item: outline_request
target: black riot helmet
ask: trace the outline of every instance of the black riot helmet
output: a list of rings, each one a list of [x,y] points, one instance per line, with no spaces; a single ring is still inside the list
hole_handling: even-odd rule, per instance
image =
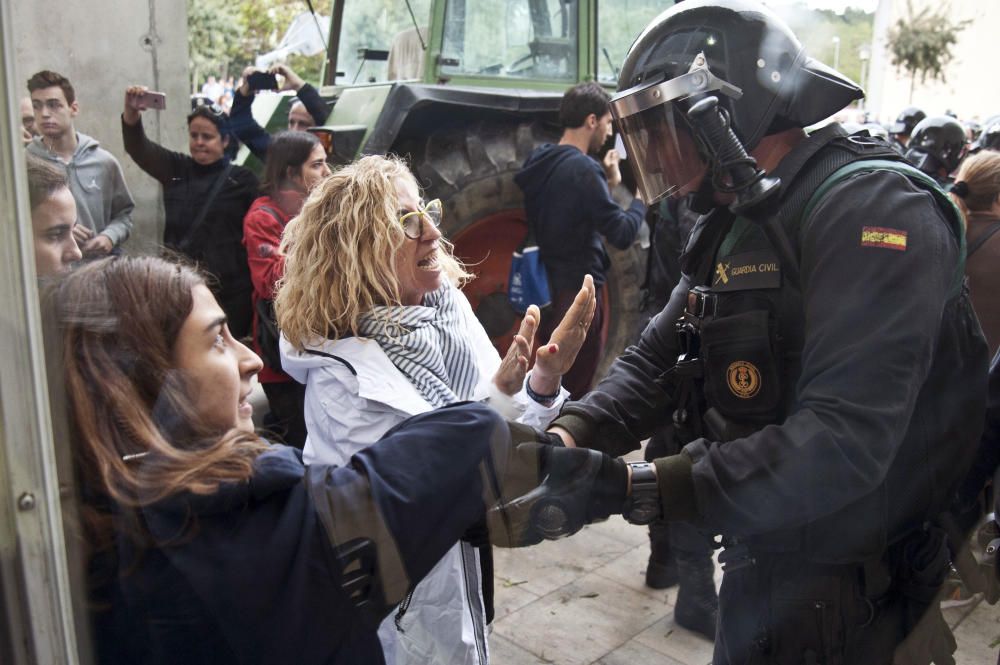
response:
[[[934,116],[923,119],[913,130],[906,155],[907,159],[925,173],[933,174],[942,168],[949,174],[956,169],[963,156],[967,141],[965,129],[956,119],[948,116]]]
[[[969,152],[974,153],[984,150],[989,150],[1000,151],[1000,120],[995,120],[983,125],[983,129],[978,138],[971,144]]]
[[[612,99],[612,112],[637,172],[644,197],[649,203],[666,195],[682,196],[697,187],[710,162],[685,116],[691,104],[709,95],[717,96],[734,132],[749,152],[764,136],[795,127],[806,127],[833,114],[864,95],[860,88],[841,74],[810,58],[786,24],[772,12],[753,0],[685,0],[661,14],[639,35],[626,56],[619,79],[619,93]]]
[[[912,106],[903,109],[889,129],[890,134],[897,135],[910,136],[917,125],[927,117],[925,112],[918,108]]]

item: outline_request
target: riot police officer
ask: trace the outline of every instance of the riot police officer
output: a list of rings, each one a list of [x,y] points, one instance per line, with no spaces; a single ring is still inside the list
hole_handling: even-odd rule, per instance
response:
[[[892,143],[901,154],[905,153],[912,133],[917,124],[927,117],[925,112],[913,105],[902,110],[899,115],[889,128],[889,134],[892,140]]]
[[[950,175],[958,166],[965,153],[967,138],[964,127],[955,119],[946,115],[925,118],[913,130],[905,156],[916,167],[936,180],[943,185],[950,185]]]
[[[851,80],[807,56],[798,40],[776,15],[750,0],[688,0],[664,12],[638,36],[624,62],[613,110],[647,201],[695,192],[707,212],[696,225],[683,260],[684,277],[667,304],[592,393],[566,406],[549,431],[565,443],[624,455],[668,419],[690,440],[680,454],[632,465],[632,491],[624,515],[633,522],[684,521],[721,536],[723,571],[714,663],[887,663],[901,642],[927,661],[954,647],[933,597],[949,563],[942,532],[927,523],[943,506],[973,454],[983,418],[987,351],[962,283],[963,233],[960,216],[942,191],[879,139],[847,135],[835,124],[807,136],[803,130],[864,95]],[[749,162],[738,150],[716,151],[696,114],[714,97],[727,127],[780,186],[768,180],[768,198],[744,206],[734,173]]]
[[[985,123],[981,132],[977,138],[970,144],[969,153],[974,154],[982,150],[1000,150],[1000,120],[995,117],[990,119]]]

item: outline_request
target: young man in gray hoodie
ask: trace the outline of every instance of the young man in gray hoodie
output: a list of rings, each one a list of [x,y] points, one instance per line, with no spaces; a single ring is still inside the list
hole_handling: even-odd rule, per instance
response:
[[[73,118],[80,112],[73,87],[68,79],[55,72],[44,70],[33,75],[27,82],[35,118],[35,127],[40,133],[27,146],[28,152],[65,168],[70,191],[77,205],[78,222],[73,229],[74,236],[85,257],[106,255],[122,245],[129,237],[132,227],[131,213],[135,205],[126,185],[119,163],[112,154],[101,148],[96,140],[75,130]]]

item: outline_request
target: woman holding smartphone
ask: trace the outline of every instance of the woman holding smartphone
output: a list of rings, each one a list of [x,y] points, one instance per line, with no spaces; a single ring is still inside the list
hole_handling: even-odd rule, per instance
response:
[[[257,178],[249,170],[231,163],[224,155],[230,140],[227,118],[222,109],[214,104],[197,106],[188,116],[189,154],[174,152],[150,140],[144,132],[141,115],[151,101],[144,86],[131,86],[126,90],[122,121],[122,130],[125,149],[139,167],[162,184],[165,213],[164,246],[201,264],[213,276],[212,289],[229,318],[230,328],[239,339],[250,333],[252,314],[251,296],[252,288],[245,249],[242,243],[244,216],[257,195]]]

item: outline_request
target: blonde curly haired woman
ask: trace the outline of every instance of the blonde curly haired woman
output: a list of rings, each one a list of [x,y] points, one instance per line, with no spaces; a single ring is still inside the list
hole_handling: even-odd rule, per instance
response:
[[[403,162],[392,157],[368,156],[334,173],[311,193],[299,216],[287,225],[281,248],[286,253],[286,269],[274,302],[282,339],[282,361],[285,371],[306,385],[305,413],[308,435],[303,456],[310,463],[341,463],[379,439],[387,431],[410,416],[463,400],[484,400],[506,417],[542,429],[554,418],[568,393],[560,385],[560,377],[571,367],[595,312],[595,290],[589,276],[551,340],[539,349],[530,374],[528,358],[539,319],[537,307],[530,309],[508,353],[501,359],[458,286],[470,277],[439,232],[440,202],[422,202],[416,181]],[[478,549],[465,542],[456,545],[378,630],[388,663],[484,664],[489,662],[485,634],[492,577],[488,543]],[[484,587],[479,576],[481,562],[487,572]]]

